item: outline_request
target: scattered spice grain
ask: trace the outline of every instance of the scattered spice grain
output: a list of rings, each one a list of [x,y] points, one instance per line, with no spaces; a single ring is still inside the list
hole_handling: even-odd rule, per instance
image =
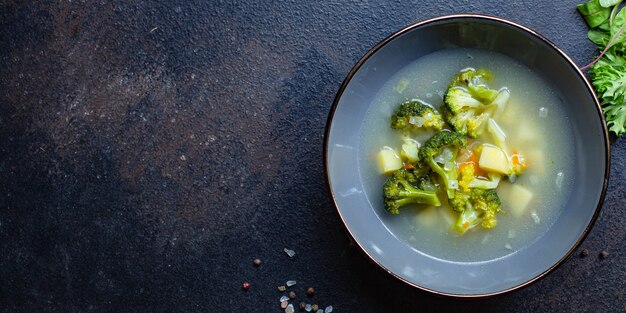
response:
[[[609,255],[608,251],[604,250],[600,253],[600,258],[602,259],[606,259]]]
[[[588,256],[589,255],[589,251],[587,249],[583,249],[580,254],[580,258],[581,257],[583,258]]]

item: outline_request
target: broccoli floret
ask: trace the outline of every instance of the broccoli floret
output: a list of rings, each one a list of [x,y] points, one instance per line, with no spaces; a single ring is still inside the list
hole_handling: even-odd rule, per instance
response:
[[[490,189],[489,190],[474,188],[458,191],[453,199],[449,199],[449,203],[452,209],[460,214],[457,221],[454,225],[454,228],[458,233],[463,234],[470,229],[480,224],[483,228],[488,229],[495,227],[497,223],[496,213],[500,212],[501,203],[499,197],[495,191]]]
[[[466,137],[460,133],[447,131],[443,131],[436,134],[426,141],[419,151],[418,155],[421,162],[423,162],[428,165],[431,169],[441,177],[446,187],[446,190],[449,198],[454,198],[454,190],[458,188],[457,174],[454,162],[458,153],[458,149],[467,146],[468,142]],[[436,162],[435,157],[441,154],[443,157],[443,153],[446,149],[449,151],[448,155],[442,158],[443,167]]]
[[[484,106],[482,102],[473,97],[468,89],[464,87],[458,86],[450,86],[445,95],[444,99],[445,107],[453,114],[459,114],[469,109],[476,108],[480,108]]]
[[[431,171],[428,166],[421,162],[416,162],[414,163],[405,163],[404,168],[406,172],[405,177],[406,179],[411,185],[419,187],[421,183],[429,173]]]
[[[403,168],[394,172],[393,172],[392,176],[401,174],[403,179],[413,186],[418,186],[423,179],[430,171],[429,167],[419,162],[414,163],[405,163]]]
[[[422,204],[436,206],[441,205],[440,201],[434,191],[421,190],[415,187],[411,182],[418,183],[418,179],[413,172],[404,169],[400,169],[395,172],[386,182],[383,187],[383,193],[385,207],[387,211],[393,214],[398,214],[400,207],[410,204]]]
[[[432,107],[419,100],[411,100],[402,103],[391,118],[391,128],[402,130],[407,130],[424,128],[428,128],[437,130],[441,130],[444,125],[444,122],[440,114],[435,111]]]
[[[460,188],[464,189],[468,189],[469,184],[475,179],[474,175],[475,171],[475,166],[471,163],[467,163],[469,164],[462,164],[459,169],[460,178],[459,181],[458,179]]]
[[[433,175],[431,171],[428,175],[425,175],[420,178],[417,185],[419,189],[427,191],[439,192],[439,184],[436,183],[436,177],[433,177]]]
[[[485,111],[492,106],[482,106],[463,110],[457,113],[452,112],[447,105],[444,111],[444,115],[447,123],[456,131],[474,138],[478,137],[484,131],[484,127],[491,116]],[[458,103],[458,100],[452,99],[446,95],[446,103]],[[449,91],[447,95],[449,95],[456,92],[453,91],[461,89],[454,89]]]
[[[452,81],[448,89],[444,98],[444,114],[446,122],[456,131],[474,138],[482,134],[487,123],[496,110],[500,110],[506,103],[499,103],[508,99],[508,97],[499,97],[501,101],[492,104],[499,94],[498,90],[490,89],[485,83],[491,79],[491,74],[484,70],[467,69],[455,76]],[[508,94],[508,89],[501,92]]]
[[[490,103],[498,96],[498,91],[489,88],[487,84],[488,82],[492,81],[492,75],[490,71],[483,69],[476,70],[472,68],[466,68],[456,75],[454,76],[450,86],[458,86],[466,88],[472,97],[473,98],[483,103]]]

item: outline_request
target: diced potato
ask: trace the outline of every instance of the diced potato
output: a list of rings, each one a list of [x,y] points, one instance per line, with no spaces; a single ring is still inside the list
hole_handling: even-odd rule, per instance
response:
[[[380,150],[379,155],[379,161],[380,171],[385,174],[389,174],[396,170],[402,168],[403,164],[399,156],[393,149],[389,148],[385,148]]]
[[[514,216],[519,217],[523,215],[526,211],[534,195],[531,191],[519,185],[513,184],[508,193],[507,201],[509,209]]]
[[[421,209],[419,213],[415,217],[416,224],[420,227],[431,228],[435,227],[440,224],[437,222],[439,221],[438,212],[436,212],[442,208],[428,207],[430,208]]]
[[[418,143],[412,140],[405,140],[405,144],[402,144],[401,153],[401,157],[408,161],[409,162],[416,162],[418,159]]]
[[[499,185],[497,189],[497,193],[499,196],[503,203],[508,205],[508,200],[510,197],[510,193],[511,187],[514,183],[504,182],[500,184]],[[508,207],[504,208],[503,206],[503,209],[507,209],[508,211]]]
[[[545,159],[543,151],[542,151],[538,149],[536,150],[532,150],[525,155],[527,162],[529,166],[528,170],[533,172],[535,174],[539,175],[543,175],[545,172]]]
[[[479,161],[479,167],[484,170],[497,173],[504,174],[508,174],[510,167],[508,159],[505,153],[500,149],[496,147],[488,145],[483,145]]]
[[[395,90],[396,92],[401,94],[408,86],[409,85],[409,81],[405,79],[403,79],[396,85]]]
[[[518,129],[516,133],[516,142],[524,145],[533,144],[537,143],[541,136],[538,131],[539,127],[534,127],[525,121],[521,121],[519,125]]]
[[[450,209],[443,207],[445,208],[437,208],[437,212],[439,212],[442,219],[443,220],[446,227],[450,227],[455,223],[458,218],[457,214],[453,211]]]

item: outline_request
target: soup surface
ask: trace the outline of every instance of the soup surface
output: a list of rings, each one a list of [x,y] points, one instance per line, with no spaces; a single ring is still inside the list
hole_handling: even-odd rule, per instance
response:
[[[536,73],[511,58],[497,53],[475,49],[446,49],[427,55],[406,66],[385,83],[371,103],[361,129],[359,170],[368,199],[387,228],[398,238],[425,255],[454,262],[482,262],[505,257],[531,244],[543,235],[561,212],[571,191],[575,173],[567,170],[573,168],[574,143],[568,135],[572,129],[562,107],[561,97]],[[386,212],[383,205],[382,187],[387,177],[380,172],[377,159],[379,150],[386,146],[399,150],[403,141],[403,135],[389,126],[390,117],[399,104],[404,101],[417,98],[430,104],[438,110],[443,103],[443,96],[453,76],[461,70],[468,67],[486,69],[492,71],[494,79],[489,85],[493,88],[507,87],[512,92],[507,107],[497,122],[506,134],[508,148],[520,150],[528,161],[529,168],[514,182],[532,192],[532,201],[519,217],[508,212],[512,202],[517,201],[510,193],[512,184],[504,178],[496,190],[500,196],[504,213],[498,215],[498,225],[492,229],[475,228],[460,236],[450,227],[457,218],[448,206],[446,198],[441,198],[444,206],[435,208],[402,207],[398,216]],[[422,144],[434,133],[420,131],[412,133],[412,137]],[[487,134],[477,139],[489,143],[493,142]]]

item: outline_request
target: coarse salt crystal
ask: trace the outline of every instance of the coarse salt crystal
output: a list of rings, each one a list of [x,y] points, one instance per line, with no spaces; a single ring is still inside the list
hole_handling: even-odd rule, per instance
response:
[[[506,249],[512,250],[512,246],[508,243],[506,243],[505,246]]]
[[[285,310],[285,313],[294,313],[294,308],[292,304],[289,304]]]
[[[327,306],[324,311],[324,313],[329,313],[333,312],[333,307],[331,306]]]
[[[312,309],[311,304],[306,304],[305,309],[306,312],[310,312]]]
[[[296,285],[296,281],[292,280],[290,280],[286,282],[286,285],[289,287]]]
[[[281,308],[285,309],[285,307],[286,309],[288,305],[288,301],[282,301],[281,304]]]
[[[325,312],[321,309],[317,309],[319,310],[315,313],[323,313]]]
[[[285,248],[284,247],[284,251],[289,257],[293,257],[295,255],[295,251]]]
[[[541,107],[539,110],[539,117],[544,118],[546,118],[548,114],[548,109],[544,107]]]
[[[290,298],[286,296],[282,296],[279,301],[279,302],[283,303],[282,302],[290,300],[288,299]]]

